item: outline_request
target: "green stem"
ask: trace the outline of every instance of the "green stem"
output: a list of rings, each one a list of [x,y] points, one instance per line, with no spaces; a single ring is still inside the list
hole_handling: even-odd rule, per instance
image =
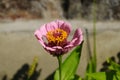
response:
[[[93,22],[93,28],[94,34],[93,32],[94,38],[93,36],[94,44],[94,55],[96,58],[96,0],[94,0],[94,4],[93,15],[94,15]]]
[[[93,57],[94,61],[93,59],[95,65],[94,66],[96,72],[96,66],[97,68],[96,63],[97,62],[96,55],[96,0],[94,0],[93,5],[93,55],[94,59]]]
[[[61,55],[56,58],[58,58],[59,68],[59,80],[62,80],[62,55]]]

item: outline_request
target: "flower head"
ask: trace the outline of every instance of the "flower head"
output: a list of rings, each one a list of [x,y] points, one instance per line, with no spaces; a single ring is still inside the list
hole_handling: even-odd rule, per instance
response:
[[[83,42],[83,37],[81,29],[76,29],[76,30],[71,41],[68,41],[67,39],[71,31],[71,25],[68,23],[61,20],[55,20],[57,21],[53,21],[49,23],[42,25],[39,29],[34,32],[36,33],[34,33],[36,37],[41,44],[44,48],[44,49],[50,53],[55,56],[61,55],[67,52],[72,48],[80,44],[81,44],[82,40]]]

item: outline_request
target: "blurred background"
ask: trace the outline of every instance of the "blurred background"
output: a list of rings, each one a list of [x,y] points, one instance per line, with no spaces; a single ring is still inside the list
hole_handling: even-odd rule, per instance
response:
[[[95,16],[93,13],[93,9],[95,9],[96,19],[96,25],[97,33],[96,37],[97,41],[97,71],[101,71],[99,70],[102,69],[107,58],[112,57],[116,62],[120,61],[120,43],[119,45],[120,39],[120,0],[96,0],[96,7],[93,6],[93,0],[0,0],[0,80],[25,80],[26,78],[26,72],[27,74],[29,68],[32,63],[34,57],[38,55],[38,64],[31,80],[53,80],[48,76],[51,75],[58,66],[56,57],[54,57],[45,51],[42,47],[38,42],[34,35],[34,31],[40,27],[40,26],[53,20],[60,19],[70,22],[72,26],[72,31],[70,35],[70,40],[76,28],[80,28],[83,30],[84,40],[83,50],[82,52],[81,59],[78,70],[77,69],[77,74],[83,77],[85,72],[87,63],[89,59],[89,53],[92,53],[93,49],[93,17]],[[70,54],[66,54],[65,57],[68,55]]]
[[[0,18],[10,18],[14,19],[19,18],[37,18],[41,19],[46,18],[58,18],[75,19],[85,19],[89,20],[92,19],[93,0],[0,0]],[[96,9],[97,19],[100,20],[120,20],[120,0],[96,0],[96,5],[97,5]]]

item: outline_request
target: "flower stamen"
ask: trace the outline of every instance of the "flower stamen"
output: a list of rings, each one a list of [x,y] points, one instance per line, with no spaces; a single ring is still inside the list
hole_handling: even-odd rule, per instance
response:
[[[57,45],[59,45],[66,40],[67,36],[68,36],[66,31],[63,30],[58,28],[59,29],[57,29],[50,31],[47,33],[47,37],[48,43],[53,43]]]

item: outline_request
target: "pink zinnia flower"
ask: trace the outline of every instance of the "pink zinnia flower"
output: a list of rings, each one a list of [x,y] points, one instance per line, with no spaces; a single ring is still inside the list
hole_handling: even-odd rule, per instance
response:
[[[44,48],[44,49],[50,53],[55,56],[61,55],[67,52],[74,47],[78,45],[80,45],[83,40],[83,37],[81,29],[76,29],[76,30],[73,37],[71,41],[68,41],[67,39],[71,31],[71,25],[68,23],[61,20],[57,20],[43,25],[37,30],[35,31],[35,35],[38,40]]]

